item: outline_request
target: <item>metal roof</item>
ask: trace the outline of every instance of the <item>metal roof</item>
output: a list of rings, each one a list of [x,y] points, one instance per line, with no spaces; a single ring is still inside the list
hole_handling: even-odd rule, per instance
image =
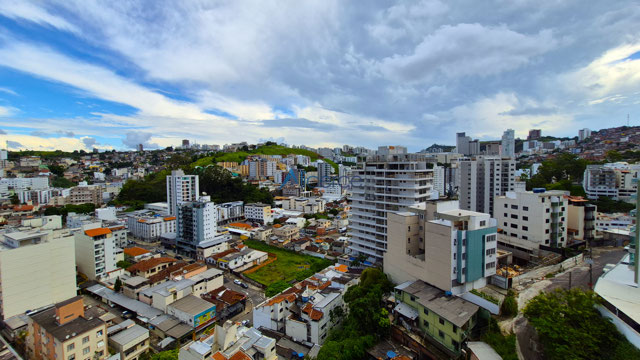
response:
[[[140,340],[149,338],[149,332],[150,331],[139,325],[133,325],[133,326],[119,332],[114,335],[109,335],[109,341],[114,342],[120,345],[124,345],[129,344],[136,340]]]

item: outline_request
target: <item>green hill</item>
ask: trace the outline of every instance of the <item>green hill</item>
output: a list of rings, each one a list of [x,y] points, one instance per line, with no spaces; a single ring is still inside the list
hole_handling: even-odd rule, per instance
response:
[[[219,152],[212,156],[202,158],[191,164],[193,167],[198,166],[205,166],[219,162],[241,162],[246,159],[250,155],[279,155],[286,156],[290,154],[303,155],[309,156],[313,160],[320,158],[318,154],[309,150],[288,148],[280,145],[265,145],[254,150],[246,151],[239,151],[231,153],[227,153]]]

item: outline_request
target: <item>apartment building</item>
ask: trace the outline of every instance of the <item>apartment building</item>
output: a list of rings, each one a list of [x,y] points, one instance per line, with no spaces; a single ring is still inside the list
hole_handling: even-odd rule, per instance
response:
[[[271,211],[271,206],[266,204],[260,203],[253,203],[251,204],[246,204],[244,207],[245,218],[249,221],[255,222],[259,223],[263,225],[269,224],[273,222],[273,217]]]
[[[516,165],[515,160],[511,159],[491,156],[478,156],[473,158],[461,158],[458,160],[459,168],[459,190],[460,208],[467,210],[490,214],[495,217],[493,212],[494,206],[494,198],[497,196],[504,196],[506,192],[515,190],[515,175]]]
[[[236,201],[234,202],[223,203],[217,205],[217,211],[218,215],[217,222],[218,226],[224,225],[232,222],[241,221],[244,217],[244,205],[243,201]]]
[[[35,310],[73,297],[76,293],[75,244],[73,235],[68,232],[35,229],[27,231],[5,231],[0,237],[1,241],[0,248],[0,303],[3,319],[7,319],[30,310]]]
[[[109,328],[108,341],[109,345],[119,356],[119,360],[136,360],[144,353],[149,350],[150,340],[150,335],[149,330],[128,320],[130,322],[128,327],[119,327],[112,332],[111,328]]]
[[[107,326],[102,320],[96,317],[86,317],[84,311],[84,304],[81,296],[76,296],[45,310],[28,316],[28,329],[26,341],[28,359],[47,359],[51,360],[66,359],[106,359],[109,355],[107,344]]]
[[[178,262],[174,259],[169,257],[158,257],[141,261],[131,266],[126,269],[132,276],[139,276],[149,278],[154,275],[172,265]]]
[[[205,271],[200,271],[186,278],[179,275],[154,285],[138,292],[138,300],[144,303],[166,312],[168,306],[181,299],[190,295],[199,296],[223,286],[223,271],[214,268],[208,269],[201,263],[200,269]]]
[[[531,253],[532,250],[537,250],[540,246],[555,247],[565,247],[568,239],[567,227],[568,221],[568,200],[565,196],[566,192],[557,190],[547,191],[542,188],[527,192],[509,192],[504,196],[496,197],[496,217],[499,229],[498,241],[500,246],[509,249],[515,249]]]
[[[401,283],[406,281],[421,280],[455,295],[486,286],[490,277],[495,274],[497,263],[497,230],[496,221],[487,214],[459,209],[457,201],[432,201],[409,207],[407,211],[388,213],[388,249],[384,257],[384,271],[394,283]]]
[[[501,151],[500,156],[508,158],[515,159],[515,133],[513,129],[507,129],[503,134],[501,141]]]
[[[116,247],[123,249],[128,246],[128,240],[127,233],[128,235],[127,227],[123,225],[117,224],[113,224],[105,223],[103,227],[109,228],[111,230],[114,243]]]
[[[177,220],[176,216],[152,215],[151,211],[141,210],[127,215],[127,228],[133,237],[147,241],[154,241],[164,234],[169,233],[175,233],[177,230]]]
[[[470,136],[466,136],[465,132],[461,132],[456,134],[456,153],[462,154],[467,156],[471,156],[480,154],[480,144],[477,139],[473,140]]]
[[[102,195],[102,190],[100,186],[94,185],[87,185],[86,182],[82,182],[78,185],[70,189],[68,201],[69,204],[84,204],[89,203],[93,204],[97,207],[101,206],[103,202]]]
[[[405,282],[395,287],[396,306],[393,311],[395,320],[422,339],[428,341],[451,358],[459,358],[472,329],[477,324],[480,307],[459,297],[447,295],[444,291],[419,280]]]
[[[218,235],[217,228],[218,212],[214,203],[210,201],[210,196],[201,196],[197,201],[185,202],[178,205],[177,221],[176,242],[177,250],[181,253],[186,254],[192,257],[196,257],[196,250],[198,245],[203,242],[214,240]]]
[[[124,259],[124,253],[122,248],[117,247],[112,232],[109,228],[95,228],[92,229],[76,232],[75,237],[75,244],[76,262],[79,271],[87,276],[90,280],[102,280],[111,278],[109,273],[118,269],[117,262]]]
[[[382,261],[384,253],[387,249],[387,212],[405,211],[410,206],[427,201],[433,188],[433,164],[422,154],[406,154],[406,148],[398,147],[380,147],[378,155],[370,156],[353,171],[354,178],[358,181],[352,181],[352,215],[349,227],[351,238],[349,247],[354,255],[363,254],[377,261]]]
[[[253,325],[258,328],[262,327],[283,333],[289,336],[295,341],[303,343],[307,342],[320,345],[324,343],[330,331],[341,323],[343,316],[330,315],[344,309],[345,305],[343,297],[348,288],[358,282],[358,276],[341,271],[335,266],[331,266],[321,272],[301,282],[256,306],[253,311]]]
[[[587,196],[590,199],[597,199],[600,197],[607,197],[618,201],[618,192],[616,171],[612,168],[605,167],[600,165],[588,165],[584,173],[583,182],[583,186]]]
[[[18,192],[26,190],[43,190],[49,188],[49,177],[33,177],[31,178],[4,178],[0,179],[0,195],[7,197],[11,195],[12,192]]]
[[[286,243],[294,239],[299,238],[299,234],[300,230],[296,225],[275,225],[273,229],[273,234],[278,237],[280,242]]]
[[[579,196],[566,196],[568,204],[567,219],[567,228],[569,240],[575,240],[590,241],[595,238],[595,227],[597,208],[595,205],[589,204],[589,201]]]
[[[313,214],[323,212],[325,212],[326,200],[301,197],[291,197],[282,201],[282,208],[285,210],[298,211],[307,214]]]
[[[327,162],[322,160],[318,160],[317,163],[318,185],[320,187],[326,186],[332,182],[332,176],[333,166]]]
[[[196,201],[199,195],[199,179],[198,175],[185,175],[182,170],[173,170],[170,175],[166,177],[167,191],[167,200],[169,212],[169,215],[176,216],[178,212],[178,205],[184,202]]]
[[[590,137],[591,137],[591,130],[587,128],[583,128],[578,131],[578,135],[579,141],[583,141]]]

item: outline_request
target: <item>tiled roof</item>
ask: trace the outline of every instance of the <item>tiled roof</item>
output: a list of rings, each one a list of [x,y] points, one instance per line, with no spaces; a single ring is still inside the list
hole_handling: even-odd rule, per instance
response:
[[[252,226],[248,224],[242,223],[231,223],[227,225],[231,227],[242,228],[248,229],[252,228]]]
[[[97,229],[93,229],[85,230],[85,234],[90,237],[94,237],[103,235],[110,234],[111,232],[111,230],[107,228],[95,228]]]
[[[296,297],[294,294],[282,294],[273,298],[268,301],[267,306],[271,306],[277,303],[279,303],[285,300],[291,302],[295,301]]]
[[[142,261],[135,264],[126,269],[126,270],[130,272],[145,271],[164,263],[169,263],[177,261],[173,258],[167,257],[160,257],[158,258],[154,258]]]
[[[304,312],[308,314],[311,320],[316,321],[320,320],[323,316],[323,312],[319,311],[320,310],[313,309],[313,305],[311,303],[307,303],[305,307],[301,310]]]
[[[210,258],[217,260],[229,254],[234,253],[239,251],[235,249],[229,249],[225,251],[223,251],[223,252],[211,255]]]
[[[13,211],[32,211],[34,208],[34,206],[32,205],[17,205],[13,207]]]
[[[243,352],[239,350],[239,351],[232,355],[229,359],[230,360],[251,360],[253,359]]]
[[[125,254],[130,256],[134,257],[145,254],[150,253],[150,251],[146,249],[139,247],[131,247],[129,248],[125,248],[124,251]]]
[[[152,285],[153,284],[160,282],[166,279],[170,276],[172,272],[179,270],[186,266],[188,264],[185,262],[179,262],[174,264],[173,264],[153,275],[149,277],[149,281]]]
[[[174,216],[170,216],[168,217],[164,217],[163,220],[166,221],[176,220],[176,217]]]

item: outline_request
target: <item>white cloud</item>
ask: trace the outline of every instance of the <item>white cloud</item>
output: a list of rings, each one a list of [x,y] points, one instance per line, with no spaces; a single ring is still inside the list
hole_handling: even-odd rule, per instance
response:
[[[13,150],[37,150],[50,151],[54,150],[71,151],[82,149],[86,149],[85,145],[81,139],[66,137],[52,137],[46,138],[29,135],[0,135],[0,143],[4,144],[5,142],[9,141],[10,147]],[[99,147],[103,149],[111,149],[111,146],[106,145]]]
[[[46,9],[28,1],[18,0],[0,0],[0,14],[13,19],[26,20],[43,25],[47,25],[62,30],[69,31],[75,33],[79,32],[78,28],[60,17],[50,14]]]
[[[15,113],[15,109],[10,107],[0,106],[0,117],[5,117],[13,115]]]
[[[426,36],[422,42],[416,46],[412,54],[408,55],[395,55],[382,61],[380,67],[383,74],[392,79],[399,81],[414,81],[427,80],[436,75],[442,74],[450,78],[454,78],[475,75],[491,75],[515,69],[528,63],[535,57],[545,53],[555,47],[558,43],[553,37],[551,31],[544,30],[535,35],[526,35],[511,30],[505,26],[493,27],[477,24],[467,24],[447,25]]]

